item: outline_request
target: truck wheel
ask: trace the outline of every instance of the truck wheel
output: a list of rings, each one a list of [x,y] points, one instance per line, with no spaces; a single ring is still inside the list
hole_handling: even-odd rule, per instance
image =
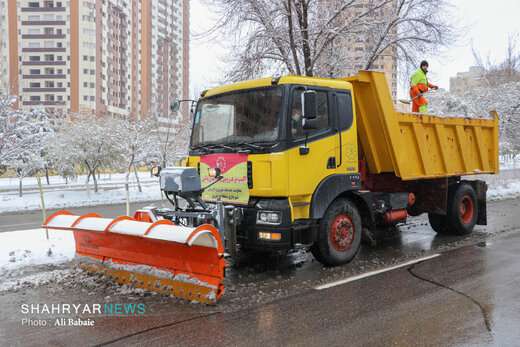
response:
[[[446,229],[447,221],[447,216],[445,215],[441,215],[432,213],[428,213],[428,217],[429,223],[432,228],[436,233],[441,234],[446,234],[447,232],[447,227]]]
[[[323,218],[320,223],[318,239],[312,247],[311,252],[318,261],[327,266],[334,266],[348,263],[352,260],[359,250],[362,236],[362,229],[361,218],[355,205],[347,199],[340,198],[334,201],[328,208]]]
[[[464,183],[449,190],[448,198],[447,215],[442,215],[430,213],[428,215],[429,222],[432,228],[435,231],[440,234],[445,234],[466,235],[472,232],[477,221],[478,213],[478,208],[476,194],[472,186],[468,184]]]
[[[458,235],[466,235],[472,232],[477,221],[478,213],[478,207],[476,193],[472,186],[466,183],[462,183],[454,190],[453,194],[449,194],[448,207],[448,228],[451,233]]]

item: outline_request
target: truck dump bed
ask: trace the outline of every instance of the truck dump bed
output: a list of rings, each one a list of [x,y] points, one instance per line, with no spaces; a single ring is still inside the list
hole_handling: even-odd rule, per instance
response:
[[[498,115],[493,111],[493,119],[476,119],[452,117],[437,117],[432,115],[397,112],[394,107],[385,77],[383,72],[362,71],[357,75],[345,79],[353,84],[358,126],[358,137],[371,173],[394,173],[403,180],[413,180],[498,172]]]

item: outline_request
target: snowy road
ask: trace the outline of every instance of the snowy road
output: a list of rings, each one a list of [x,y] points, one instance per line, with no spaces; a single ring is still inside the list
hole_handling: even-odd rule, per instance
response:
[[[434,235],[424,218],[411,219],[409,224],[387,235],[377,247],[364,246],[355,261],[348,265],[325,270],[305,252],[299,252],[282,259],[248,258],[242,268],[229,270],[226,279],[227,291],[219,305],[213,307],[188,304],[166,297],[152,296],[115,286],[105,280],[87,275],[73,269],[71,264],[43,265],[5,273],[1,281],[19,282],[11,291],[0,292],[0,339],[7,345],[58,345],[73,341],[81,345],[110,344],[119,345],[142,344],[213,345],[233,345],[245,343],[252,345],[277,345],[284,341],[291,344],[368,345],[394,344],[401,345],[434,344],[454,344],[511,345],[520,338],[518,329],[520,306],[520,217],[520,199],[489,203],[489,227],[478,227],[471,237],[442,237]],[[32,319],[33,325],[40,318],[54,325],[56,318],[72,315],[23,313],[22,305],[39,303],[98,304],[145,304],[146,314],[127,317],[81,313],[71,317],[94,320],[95,327],[27,326],[23,319]],[[404,263],[409,265],[385,271]],[[315,290],[324,285],[331,288]]]

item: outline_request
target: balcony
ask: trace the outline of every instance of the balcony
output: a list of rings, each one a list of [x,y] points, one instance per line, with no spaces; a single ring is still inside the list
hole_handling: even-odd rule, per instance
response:
[[[40,20],[36,21],[22,21],[22,25],[46,25],[51,26],[62,25],[66,25],[66,22],[64,21]]]
[[[26,79],[65,79],[67,75],[63,74],[30,74],[28,75],[23,75],[23,78]]]
[[[22,91],[25,92],[66,92],[66,88],[59,87],[61,88],[55,87],[52,88],[48,87],[42,87],[38,88],[23,88]]]
[[[21,12],[65,12],[65,7],[22,7],[21,10]]]
[[[24,47],[26,48],[22,48],[22,52],[66,52],[66,48],[64,47],[46,47],[36,48]]]
[[[22,62],[22,65],[27,66],[62,66],[66,65],[66,62],[64,61],[26,61]]]
[[[65,39],[67,35],[63,34],[22,34],[22,39]]]
[[[47,106],[65,106],[66,102],[64,101],[23,101],[23,105],[26,106],[36,106],[40,105]]]

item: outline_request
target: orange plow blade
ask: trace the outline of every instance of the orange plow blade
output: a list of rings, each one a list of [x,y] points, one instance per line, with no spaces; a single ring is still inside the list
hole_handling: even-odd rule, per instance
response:
[[[127,217],[119,217],[115,219],[103,218],[96,214],[74,215],[67,211],[59,211],[47,218],[42,227],[49,229],[68,230],[73,231],[77,255],[88,257],[97,261],[82,263],[82,267],[90,272],[103,273],[121,284],[127,284],[147,290],[172,295],[188,300],[211,304],[216,303],[224,291],[223,283],[225,266],[223,242],[217,229],[212,225],[207,224],[194,228],[179,226],[168,220],[161,220],[154,222],[146,222]]]

